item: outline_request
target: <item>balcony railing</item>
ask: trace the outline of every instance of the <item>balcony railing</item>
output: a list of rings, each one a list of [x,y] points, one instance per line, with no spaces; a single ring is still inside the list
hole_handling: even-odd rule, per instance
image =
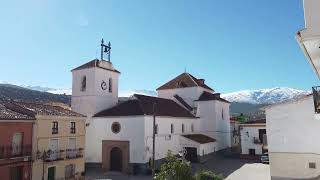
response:
[[[64,158],[64,152],[65,152],[64,150],[60,150],[59,152],[59,150],[55,151],[50,150],[45,153],[47,153],[44,159],[44,160],[49,162],[50,161],[54,161],[63,160]]]
[[[79,149],[74,149],[60,150],[54,151],[50,150],[43,152],[38,151],[37,154],[37,159],[41,159],[48,162],[55,161],[57,161],[67,159],[71,159],[82,158],[83,156],[83,148],[77,148]]]
[[[71,159],[83,157],[83,148],[80,148],[76,149],[67,149],[66,152],[66,157],[67,159]]]
[[[32,150],[32,146],[30,145],[23,145],[21,146],[0,146],[0,159],[5,159],[21,157],[31,156]]]
[[[313,95],[314,105],[315,113],[320,113],[320,86],[315,86],[317,87],[312,87]]]
[[[70,128],[70,132],[71,134],[75,134],[76,133],[76,129],[74,128]]]

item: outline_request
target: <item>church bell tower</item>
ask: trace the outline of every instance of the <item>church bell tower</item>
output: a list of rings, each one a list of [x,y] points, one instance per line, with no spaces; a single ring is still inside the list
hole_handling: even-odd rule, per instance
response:
[[[101,45],[101,59],[95,59],[88,62],[72,70],[71,70],[73,78],[72,79],[72,93],[71,106],[72,110],[88,117],[92,117],[97,113],[101,111],[109,108],[117,104],[118,100],[118,84],[120,72],[114,68],[110,60],[111,46],[110,41],[106,46],[102,38]],[[107,56],[107,60],[104,60],[105,53]]]

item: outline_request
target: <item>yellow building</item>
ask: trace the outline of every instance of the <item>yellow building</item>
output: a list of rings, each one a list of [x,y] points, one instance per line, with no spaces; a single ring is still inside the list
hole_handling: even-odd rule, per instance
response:
[[[82,115],[59,106],[41,104],[16,102],[11,105],[18,111],[22,111],[34,115],[36,119],[33,128],[33,152],[32,157],[33,161],[32,168],[32,180],[41,180],[44,176],[44,180],[71,179],[80,179],[85,170],[84,164],[85,164],[84,156],[85,138],[85,123],[86,117]]]

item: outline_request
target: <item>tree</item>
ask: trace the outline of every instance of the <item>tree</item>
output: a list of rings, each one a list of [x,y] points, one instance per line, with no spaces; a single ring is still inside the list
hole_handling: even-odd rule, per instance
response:
[[[206,170],[202,170],[198,172],[195,175],[195,180],[223,180],[223,177],[219,175],[216,175],[214,172]]]
[[[162,164],[160,168],[160,172],[156,174],[155,179],[158,180],[194,180],[190,163],[182,159],[179,159],[172,154],[171,151],[168,151],[166,161],[166,163]]]

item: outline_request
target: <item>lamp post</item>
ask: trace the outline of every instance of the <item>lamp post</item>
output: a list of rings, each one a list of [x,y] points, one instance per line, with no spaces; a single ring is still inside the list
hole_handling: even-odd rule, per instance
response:
[[[156,127],[155,123],[156,117],[156,103],[154,103],[153,106],[153,151],[152,158],[153,156],[152,161],[152,177],[154,180],[155,172],[155,135]]]
[[[41,159],[43,164],[41,165],[43,165],[42,168],[42,180],[44,180],[44,175],[45,167],[44,169],[45,164],[45,160],[50,156],[50,152],[48,151],[47,153],[44,149],[43,153],[42,153],[38,151],[37,154],[38,159]]]

